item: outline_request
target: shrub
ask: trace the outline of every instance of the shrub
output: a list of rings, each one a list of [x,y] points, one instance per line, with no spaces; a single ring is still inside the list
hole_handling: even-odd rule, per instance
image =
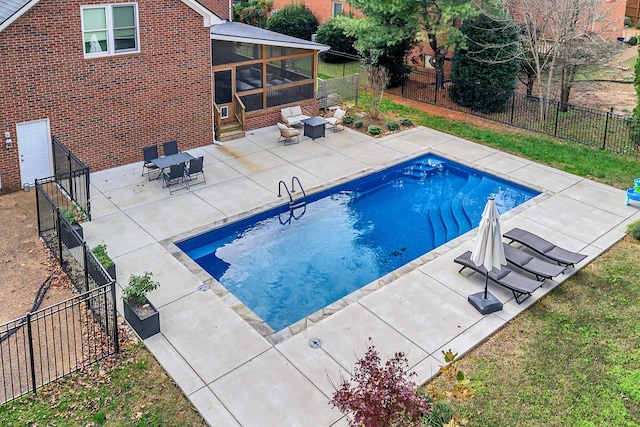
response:
[[[107,252],[107,248],[105,244],[99,244],[91,250],[100,264],[106,269],[114,265],[114,263],[110,257]]]
[[[382,131],[382,130],[379,126],[375,125],[369,125],[368,130],[369,133],[373,135],[379,135]]]
[[[330,46],[332,50],[354,55],[358,55],[354,47],[356,41],[355,37],[347,35],[345,31],[339,24],[339,20],[332,18],[321,25],[318,29],[316,35],[316,42]],[[351,61],[351,59],[344,57],[323,52],[319,54],[320,59],[328,63],[342,63]]]
[[[631,236],[637,240],[640,240],[640,221],[635,222],[628,225],[627,231]]]
[[[632,18],[629,16],[625,16],[624,19],[624,26],[627,27],[631,27],[632,25]]]
[[[354,126],[357,128],[361,128],[363,125],[364,124],[362,120],[357,120],[354,122]]]
[[[398,122],[394,121],[387,121],[385,124],[385,125],[389,130],[393,131],[398,130],[400,126]]]
[[[151,280],[152,274],[151,272],[146,272],[142,275],[131,275],[127,286],[124,286],[122,298],[124,301],[136,303],[141,305],[147,302],[146,294],[159,286],[159,283]]]
[[[350,115],[346,115],[343,119],[343,123],[346,124],[350,124],[354,123],[355,119],[355,117]]]
[[[61,212],[64,217],[72,224],[78,224],[84,222],[88,220],[88,216],[85,210],[76,202],[72,202],[70,206],[61,208]]]
[[[629,38],[628,44],[632,46],[634,46],[638,44],[638,41],[636,36],[633,36]]]
[[[399,121],[401,125],[406,126],[412,126],[413,123],[412,122],[409,118],[401,118]]]
[[[271,13],[273,6],[273,0],[244,0],[239,2],[234,2],[233,8],[234,20],[235,21],[262,28],[265,28],[270,13]]]
[[[449,95],[452,100],[459,105],[472,108],[483,113],[490,113],[503,111],[506,107],[516,86],[519,69],[519,63],[517,59],[517,47],[518,33],[516,25],[510,25],[504,20],[494,19],[484,14],[480,14],[474,19],[463,21],[459,31],[468,36],[466,49],[459,47],[455,50],[452,60],[451,86],[449,90]]]
[[[276,13],[271,15],[267,22],[266,29],[294,37],[306,40],[311,40],[311,35],[316,33],[319,24],[317,19],[313,13],[303,4],[287,4]]]
[[[397,426],[419,426],[423,417],[428,415],[431,410],[431,404],[427,395],[418,393],[412,378],[417,375],[415,372],[407,373],[408,361],[404,353],[398,352],[383,365],[377,350],[370,344],[363,358],[359,359],[356,363],[352,377],[343,381],[334,394],[330,403],[346,414],[352,414],[349,425],[353,427],[370,426],[386,427]]]

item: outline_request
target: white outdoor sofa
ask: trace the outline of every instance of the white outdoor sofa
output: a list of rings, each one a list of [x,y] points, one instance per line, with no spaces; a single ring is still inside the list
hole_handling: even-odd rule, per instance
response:
[[[304,115],[300,106],[296,106],[292,107],[289,107],[281,109],[281,116],[282,122],[290,126],[294,126],[300,124],[301,124],[302,120],[310,118],[310,116]]]

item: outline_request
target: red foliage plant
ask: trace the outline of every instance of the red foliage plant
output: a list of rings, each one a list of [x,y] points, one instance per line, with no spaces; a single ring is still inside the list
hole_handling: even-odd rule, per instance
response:
[[[356,427],[363,427],[420,426],[422,418],[428,415],[432,407],[427,395],[418,394],[416,385],[411,379],[418,374],[414,372],[407,372],[408,360],[404,353],[398,352],[382,366],[378,351],[370,343],[364,356],[356,362],[352,379],[343,379],[342,384],[335,392],[330,403],[348,415],[352,415],[349,426]]]

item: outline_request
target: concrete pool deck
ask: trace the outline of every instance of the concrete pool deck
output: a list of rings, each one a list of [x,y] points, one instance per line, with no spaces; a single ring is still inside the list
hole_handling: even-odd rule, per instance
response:
[[[85,237],[90,247],[104,242],[116,263],[119,282],[125,284],[129,276],[151,270],[161,285],[149,298],[160,311],[161,332],[144,343],[209,424],[217,427],[348,426],[346,418],[328,403],[340,379],[347,376],[371,339],[384,361],[398,351],[405,352],[420,384],[430,378],[444,362],[441,351],[450,349],[463,355],[623,237],[628,224],[640,218],[640,209],[633,203],[625,207],[625,192],[421,126],[376,140],[348,129],[314,140],[301,136],[299,144],[287,146],[277,143],[279,133],[275,126],[246,133],[246,137],[220,146],[213,145],[188,151],[195,156],[205,155],[206,183],[170,195],[159,180],[149,182],[141,173],[142,162],[94,173],[91,177],[92,222],[84,224]],[[502,311],[482,316],[467,302],[467,296],[484,288],[484,276],[459,271],[453,259],[473,246],[476,229],[457,238],[279,334],[269,334],[244,306],[176,248],[173,242],[285,202],[277,197],[279,180],[289,181],[297,175],[308,194],[429,152],[544,192],[539,196],[500,217],[503,232],[515,227],[530,230],[568,249],[588,254],[586,260],[536,291],[533,296],[519,306],[509,291],[490,282],[488,290],[505,304]],[[319,338],[322,347],[313,349],[308,342]]]

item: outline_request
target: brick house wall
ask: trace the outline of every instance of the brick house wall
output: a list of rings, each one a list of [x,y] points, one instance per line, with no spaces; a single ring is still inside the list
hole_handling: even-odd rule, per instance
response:
[[[4,144],[0,144],[0,169],[3,191],[19,187],[21,182],[16,127],[18,123],[48,118],[52,135],[56,137],[94,171],[140,161],[143,146],[174,139],[178,140],[183,151],[213,142],[210,31],[199,14],[179,0],[137,0],[140,34],[140,53],[84,59],[80,6],[107,3],[93,0],[42,0],[0,33],[0,50],[3,61],[3,71],[0,76],[0,134],[9,131],[14,142],[13,148],[7,149]],[[123,0],[112,0],[110,4],[123,3]]]
[[[198,2],[209,10],[214,13],[219,17],[224,20],[230,21],[229,16],[229,0],[198,0]]]

